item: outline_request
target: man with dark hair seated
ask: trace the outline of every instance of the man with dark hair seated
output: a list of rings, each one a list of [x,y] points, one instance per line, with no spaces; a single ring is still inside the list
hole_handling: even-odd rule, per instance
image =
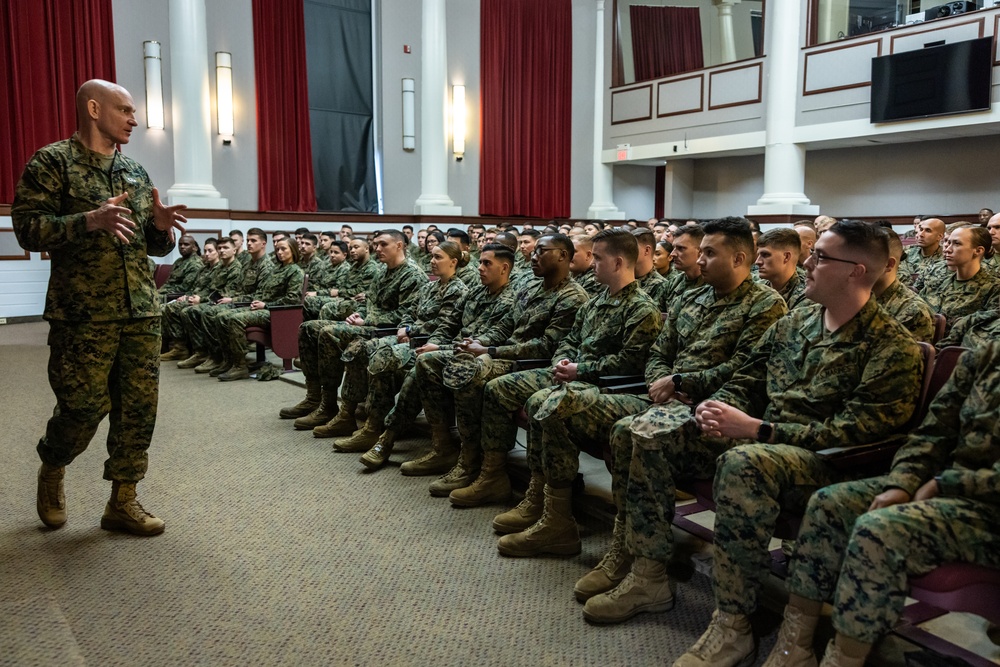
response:
[[[701,225],[686,225],[678,228],[673,234],[671,257],[674,270],[670,278],[666,279],[668,283],[665,297],[668,307],[684,292],[700,287],[704,284],[701,275],[701,269],[698,261],[700,244],[705,235]]]
[[[948,562],[971,563],[1000,569],[1000,441],[996,436],[996,416],[1000,410],[1000,343],[992,342],[963,354],[952,375],[930,405],[929,414],[898,451],[888,475],[820,488],[811,498],[797,540],[787,582],[790,594],[778,640],[766,664],[770,667],[817,665],[812,640],[823,604],[832,597],[834,637],[823,656],[822,667],[862,667],[874,643],[897,624],[907,596],[909,578],[923,575]]]
[[[759,277],[769,286],[776,290],[784,299],[789,310],[812,303],[805,298],[805,277],[798,272],[798,264],[801,251],[801,239],[794,229],[786,228],[774,228],[762,234],[757,240],[757,253],[756,262]]]
[[[634,228],[625,227],[636,238],[638,246],[638,257],[635,268],[635,275],[641,289],[646,292],[662,312],[668,309],[671,298],[669,290],[670,284],[654,267],[653,262],[656,240],[652,231],[645,227]]]
[[[675,667],[734,666],[749,660],[756,648],[748,617],[755,611],[770,557],[767,547],[781,509],[803,509],[812,491],[843,479],[846,474],[814,453],[828,447],[873,443],[897,432],[913,414],[920,389],[923,362],[920,350],[910,333],[880,308],[870,291],[889,260],[885,232],[862,221],[839,221],[818,239],[806,263],[807,279],[806,296],[816,304],[798,308],[776,322],[755,347],[748,362],[717,392],[696,407],[694,423],[686,412],[666,427],[647,430],[633,422],[633,451],[628,493],[631,524],[641,530],[630,542],[647,548],[669,542],[670,518],[661,510],[674,495],[673,475],[682,469],[696,476],[714,475],[713,493],[715,504],[713,586],[717,608],[703,636],[675,663]]]
[[[303,316],[305,320],[342,320],[355,311],[374,281],[380,273],[383,265],[370,257],[368,241],[358,238],[347,242],[349,260],[345,262],[346,272],[338,281],[336,285],[329,288],[327,295],[320,294],[306,297],[303,306]],[[289,415],[283,418],[303,416],[316,407],[315,406],[299,415]],[[342,240],[337,244],[346,244]]]
[[[885,232],[889,247],[889,259],[885,270],[872,288],[878,302],[886,312],[911,332],[917,341],[931,342],[934,334],[934,314],[927,302],[904,285],[898,278],[899,262],[903,254],[903,247],[898,235],[889,227]]]

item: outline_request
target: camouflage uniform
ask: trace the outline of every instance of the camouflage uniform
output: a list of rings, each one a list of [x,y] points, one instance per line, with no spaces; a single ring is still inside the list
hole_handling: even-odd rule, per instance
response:
[[[341,358],[348,345],[359,338],[369,336],[379,326],[397,326],[407,313],[412,311],[415,307],[421,285],[426,284],[426,277],[410,262],[405,261],[395,269],[388,269],[377,278],[371,286],[366,301],[358,305],[358,313],[366,320],[363,326],[350,325],[345,322],[334,322],[319,320],[304,322],[299,328],[299,351],[302,370],[307,379],[318,378],[326,390],[334,392],[340,387],[344,373],[344,363]]]
[[[111,414],[104,479],[126,482],[139,482],[147,468],[147,454],[156,421],[160,341],[160,303],[147,260],[149,255],[164,256],[173,250],[172,234],[154,228],[152,184],[145,170],[135,161],[117,152],[109,157],[88,150],[75,136],[37,150],[28,162],[16,189],[11,215],[18,243],[28,251],[49,253],[52,265],[43,317],[50,322],[48,376],[57,404],[37,448],[41,460],[53,468],[67,465],[88,446],[104,416]],[[131,209],[136,227],[128,245],[105,232],[87,232],[85,213],[100,207],[107,199],[127,191],[130,196],[120,205]]]
[[[593,298],[604,292],[605,286],[597,282],[592,268],[580,274],[573,275],[573,279],[585,290],[590,298]]]
[[[472,288],[481,284],[478,269],[478,264],[473,264],[470,260],[470,263],[458,270],[456,275],[467,287]]]
[[[885,311],[912,333],[916,341],[930,342],[933,340],[934,328],[934,313],[926,301],[906,287],[897,279],[875,298]]]
[[[613,454],[612,492],[620,517],[626,521],[627,546],[630,553],[666,562],[672,550],[671,522],[674,509],[674,480],[679,477],[710,477],[714,470],[714,457],[726,447],[725,442],[698,437],[689,406],[676,400],[652,406],[648,396],[603,396],[600,402],[619,407],[618,417],[626,417],[612,424],[610,438]],[[752,351],[766,331],[788,312],[784,300],[771,288],[748,278],[731,293],[718,299],[712,286],[706,285],[682,294],[674,303],[646,364],[645,377],[648,384],[675,374],[681,375],[681,390],[695,403],[702,401],[723,386],[750,357]],[[678,426],[684,430],[661,451],[656,442],[662,436],[673,436]]]
[[[666,300],[666,306],[663,310],[664,313],[668,311],[678,296],[688,291],[703,286],[704,282],[700,274],[694,279],[689,279],[685,273],[678,270],[674,270],[670,277],[666,278],[667,284],[664,296]]]
[[[220,327],[220,320],[235,308],[234,303],[247,303],[255,299],[270,273],[275,270],[276,265],[268,254],[263,254],[255,260],[248,252],[249,261],[244,264],[241,280],[235,292],[227,292],[226,296],[232,298],[233,302],[229,304],[218,304],[214,307],[209,307],[192,314],[192,320],[196,321],[201,330],[195,337],[201,336],[202,340],[221,343],[225,343],[227,339],[219,336],[219,331],[225,331],[225,327]],[[294,301],[288,303],[297,303],[300,297],[299,293]],[[221,345],[223,352],[227,351],[225,345]],[[208,348],[197,348],[204,350]]]
[[[907,578],[921,575],[946,562],[967,562],[998,568],[1000,562],[1000,443],[997,438],[996,416],[1000,407],[1000,345],[994,342],[963,355],[954,372],[930,406],[928,416],[898,452],[887,476],[835,485],[818,491],[810,500],[795,549],[788,580],[789,591],[811,600],[826,600],[833,596],[833,625],[838,632],[862,642],[872,643],[897,623],[908,591]],[[917,489],[938,474],[939,495],[928,500],[904,503],[868,512],[873,497],[890,488],[904,489],[912,498]]]
[[[958,280],[955,272],[949,271],[947,277],[925,288],[920,294],[935,312],[946,315],[946,333],[957,319],[993,305],[1000,299],[1000,284],[994,275],[981,269],[975,275],[967,280]]]
[[[532,282],[518,293],[513,308],[496,328],[476,336],[484,346],[496,346],[496,355],[492,359],[485,355],[479,358],[485,364],[475,378],[460,389],[451,390],[444,386],[444,370],[454,357],[453,351],[438,351],[420,355],[417,361],[417,380],[427,422],[436,425],[446,425],[449,406],[454,405],[459,432],[464,446],[476,451],[482,448],[483,394],[485,385],[491,380],[512,371],[514,360],[528,358],[550,358],[559,343],[572,327],[577,311],[587,300],[585,291],[568,276],[564,281],[548,290],[541,281]],[[494,443],[490,446],[511,449],[514,443]]]
[[[314,280],[321,284],[326,280],[326,274],[330,267],[328,256],[317,253],[308,261],[300,261],[299,265],[302,269],[305,276],[308,276],[309,284],[312,285]]]
[[[338,296],[332,297],[319,294],[305,298],[303,315],[306,320],[320,319],[325,320],[342,320],[358,310],[360,304],[353,299],[356,295],[368,292],[376,278],[381,275],[383,264],[369,257],[359,264],[348,260],[345,264],[351,263],[346,274],[337,286]]]
[[[805,279],[797,270],[791,277],[782,290],[778,292],[785,302],[790,311],[802,305],[808,305],[814,303],[805,297]],[[764,284],[774,287],[769,280],[764,280]]]
[[[300,267],[294,264],[290,264],[271,269],[265,274],[256,293],[247,299],[251,301],[256,300],[264,302],[267,307],[257,310],[244,307],[221,310],[211,323],[216,339],[220,341],[224,357],[231,362],[244,359],[246,351],[246,328],[250,326],[259,326],[270,325],[270,306],[291,305],[300,303],[304,274]]]
[[[647,274],[637,280],[641,289],[649,296],[657,306],[661,312],[667,312],[673,296],[670,289],[670,283],[655,270],[650,270]]]
[[[454,349],[454,345],[462,340],[493,330],[513,309],[515,295],[509,283],[495,294],[491,294],[485,286],[481,285],[467,293],[460,308],[453,309],[450,314],[440,318],[437,327],[427,342],[439,346],[439,351],[448,352]],[[414,365],[409,369],[401,383],[394,405],[385,419],[385,427],[398,433],[411,424],[422,409],[421,398]],[[371,374],[369,381],[371,388],[378,380],[378,375]]]
[[[571,416],[561,411],[541,421],[533,419],[540,406],[555,392],[565,392],[569,388],[553,387],[551,368],[512,373],[493,380],[485,386],[482,425],[487,449],[498,449],[515,440],[516,428],[509,414],[525,405],[529,420],[528,457],[531,472],[544,476],[548,485],[569,486],[578,472],[579,448],[573,441],[605,442],[613,420],[596,420],[592,405],[576,405]],[[577,380],[573,384],[573,391],[586,391],[585,382],[596,392],[596,380],[605,375],[626,375],[641,372],[650,348],[663,326],[658,306],[639,286],[636,280],[611,297],[607,287],[579,310],[573,328],[561,342],[552,357],[553,365],[566,358],[577,365]]]
[[[179,313],[182,326],[194,349],[202,353],[212,352],[214,357],[218,357],[222,350],[218,346],[219,341],[215,336],[211,320],[216,313],[228,309],[227,305],[213,303],[207,300],[198,304],[190,306]],[[245,266],[234,259],[227,265],[220,265],[213,278],[211,294],[221,297],[236,298],[244,289]]]
[[[908,285],[913,285],[926,274],[944,266],[942,250],[940,244],[934,253],[928,256],[924,256],[922,247],[915,245],[907,248],[904,252],[899,273],[901,282]]]
[[[994,309],[992,310],[982,310],[961,318],[953,325],[949,333],[936,344],[937,348],[942,349],[949,346],[959,346],[972,349],[985,346],[993,341],[1000,340],[1000,310]]]
[[[396,335],[365,342],[363,353],[355,355],[351,361],[346,363],[342,394],[344,399],[357,404],[368,398],[368,414],[381,425],[393,406],[395,396],[403,380],[415,362],[411,355],[406,354],[410,348],[409,343],[396,343]],[[450,319],[453,313],[461,309],[468,289],[457,276],[445,282],[440,281],[428,282],[421,287],[414,304],[414,310],[404,315],[398,328],[407,328],[410,336],[434,334],[442,319]],[[369,372],[368,362],[377,347],[382,345],[393,345],[395,354],[409,357],[409,360],[393,369],[377,373]]]
[[[177,259],[173,264],[169,278],[161,287],[159,291],[162,295],[179,293],[184,294],[190,293],[204,265],[200,256],[193,253],[191,255]]]
[[[162,322],[163,336],[172,341],[186,341],[190,342],[184,328],[180,313],[191,305],[186,301],[173,300],[167,303],[163,308],[161,320]],[[193,286],[185,295],[190,296],[197,295],[203,300],[207,300],[212,292],[211,285],[221,265],[217,262],[212,266],[204,265],[198,274]]]
[[[712,491],[716,502],[714,588],[718,610],[747,615],[757,607],[757,597],[769,560],[767,545],[782,507],[800,511],[814,490],[842,480],[845,475],[813,453],[829,447],[875,442],[897,432],[911,416],[919,393],[923,365],[921,352],[909,332],[883,311],[872,297],[855,317],[832,334],[824,329],[822,306],[816,305],[798,309],[776,323],[756,347],[747,364],[713,398],[773,423],[775,444],[752,444],[733,447],[719,457]]]

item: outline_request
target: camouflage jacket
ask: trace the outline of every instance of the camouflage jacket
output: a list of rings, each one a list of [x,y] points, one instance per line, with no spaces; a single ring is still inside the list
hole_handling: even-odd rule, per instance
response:
[[[235,260],[241,265],[245,267],[250,263],[251,259],[251,255],[247,251],[242,250],[235,256]],[[276,255],[273,259],[274,262],[277,263]]]
[[[481,284],[478,269],[478,264],[474,263],[470,261],[470,263],[458,270],[456,276],[470,289],[475,287]]]
[[[998,436],[997,415],[1000,410],[1000,344],[994,341],[981,348],[964,353],[951,376],[931,403],[927,416],[916,430],[910,434],[905,445],[897,452],[885,486],[904,489],[912,496],[921,485],[936,476],[940,476],[938,485],[941,497],[963,497],[1000,506],[1000,440]]]
[[[269,272],[264,275],[252,300],[261,300],[269,307],[283,305],[293,305],[301,303],[304,273],[298,265],[290,264],[272,268]]]
[[[670,284],[667,280],[655,270],[652,270],[642,277],[636,279],[640,287],[653,301],[662,313],[668,310],[671,301]]]
[[[827,332],[823,321],[825,309],[817,304],[796,309],[773,324],[753,350],[746,364],[712,397],[774,424],[775,442],[814,450],[873,442],[896,433],[912,415],[920,389],[923,361],[919,347],[907,331],[870,298],[864,307],[849,321],[834,332]]]
[[[420,290],[427,282],[427,277],[413,264],[404,260],[401,265],[393,269],[387,269],[377,277],[366,294],[366,300],[359,305],[358,311],[364,319],[366,324],[372,326],[380,325],[397,326],[407,314],[415,309]]]
[[[576,363],[578,380],[595,384],[601,376],[641,373],[650,348],[662,328],[662,318],[658,307],[635,280],[611,297],[607,287],[598,295],[586,302],[577,313],[573,327],[559,343],[552,357],[553,364],[565,359]]]
[[[922,247],[914,245],[907,248],[904,252],[899,271],[900,280],[905,284],[912,285],[923,278],[925,278],[925,274],[944,265],[943,255],[940,245],[934,254],[928,256],[924,256]]]
[[[442,349],[453,349],[454,345],[464,339],[488,335],[512,311],[515,301],[515,292],[509,282],[498,292],[493,294],[482,284],[466,293],[459,308],[453,309],[447,316],[440,318],[437,328],[428,341]]]
[[[783,289],[778,292],[785,302],[789,311],[799,306],[812,304],[813,302],[805,297],[805,279],[797,270],[787,282]],[[764,279],[763,283],[769,286],[773,287],[770,281]]]
[[[347,274],[337,288],[339,297],[350,298],[362,293],[368,293],[373,283],[381,274],[381,269],[383,265],[368,256],[361,265],[351,262]]]
[[[224,297],[236,297],[240,295],[243,287],[244,270],[244,266],[234,258],[228,265],[223,265],[220,261],[211,284],[212,291],[217,292]]]
[[[695,401],[701,401],[723,386],[748,359],[753,348],[772,324],[788,312],[784,300],[771,288],[748,278],[731,293],[718,299],[713,286],[706,285],[681,294],[672,305],[661,333],[652,348],[645,370],[648,385],[661,378],[675,374],[681,374],[681,391]]]
[[[325,275],[325,282],[322,286],[327,292],[331,289],[337,288],[338,292],[347,279],[352,265],[346,260],[335,266],[331,263]]]
[[[996,305],[1000,297],[1000,283],[992,273],[981,269],[972,278],[962,281],[958,280],[955,272],[949,271],[948,276],[925,288],[920,294],[934,311],[945,315],[947,319],[946,332],[951,326],[959,318]]]
[[[304,274],[308,276],[310,285],[313,284],[314,278],[321,283],[325,280],[329,265],[328,257],[320,255],[318,252],[307,262],[300,261],[298,265],[302,268]]]
[[[243,301],[252,300],[253,296],[257,293],[261,286],[265,277],[277,267],[267,254],[263,254],[259,259],[255,260],[251,258],[244,266],[243,271],[242,282],[239,288],[239,294],[233,299],[237,301]]]
[[[217,261],[213,266],[203,265],[203,267],[198,275],[192,290],[187,293],[190,295],[197,295],[203,299],[207,299],[213,291],[212,285],[215,281],[215,277],[221,268],[221,264]]]
[[[934,313],[928,304],[919,296],[906,287],[897,279],[887,287],[883,293],[875,298],[885,311],[911,332],[917,341],[931,342],[934,334]]]
[[[153,217],[152,182],[140,163],[117,152],[109,157],[90,151],[75,136],[41,148],[29,160],[17,185],[11,215],[15,233],[21,247],[29,251],[50,253],[51,265],[44,314],[45,319],[67,321],[107,321],[159,316],[160,302],[148,264],[148,256],[165,256],[173,250],[174,244],[170,234],[155,229]],[[131,218],[137,225],[128,245],[104,231],[87,232],[85,214],[102,206],[106,200],[127,191],[130,195],[121,205],[132,210]]]
[[[982,310],[958,319],[951,328],[948,334],[935,345],[939,350],[949,346],[958,346],[970,348],[984,347],[989,343],[996,340],[1000,340],[1000,310],[994,309],[990,310]]]
[[[169,278],[160,289],[160,294],[177,293],[191,293],[204,264],[200,256],[193,253],[187,257],[181,257],[173,263]]]
[[[704,283],[699,271],[699,276],[693,280],[689,280],[684,272],[675,270],[667,280],[668,285],[665,292],[666,306],[662,312],[669,312],[675,300],[682,294],[690,290],[703,286]]]
[[[438,281],[427,282],[420,289],[412,310],[404,316],[399,325],[401,327],[410,327],[410,333],[416,335],[425,335],[432,334],[440,324],[443,319],[452,317],[453,313],[459,309],[468,289],[465,283],[456,276],[446,282]]]
[[[550,289],[545,289],[542,279],[528,282],[517,294],[513,307],[501,323],[492,331],[479,337],[482,344],[497,347],[496,358],[513,360],[531,358],[551,358],[558,344],[573,326],[577,311],[587,300],[586,292],[568,276],[565,280]]]
[[[591,299],[599,295],[605,290],[605,286],[597,282],[593,269],[591,268],[581,274],[574,275],[573,278],[587,293]]]
[[[518,266],[516,263],[510,274],[510,283],[513,289],[518,292],[522,290],[534,281],[538,280],[529,266]],[[519,253],[515,254],[520,257]]]

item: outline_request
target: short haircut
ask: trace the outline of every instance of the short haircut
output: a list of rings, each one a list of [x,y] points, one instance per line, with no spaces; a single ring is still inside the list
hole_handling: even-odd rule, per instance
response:
[[[437,249],[439,249],[449,257],[457,260],[457,268],[463,268],[468,264],[470,258],[469,253],[463,250],[460,245],[452,241],[445,241],[437,246]]]
[[[794,229],[785,227],[771,229],[761,235],[757,240],[757,245],[760,249],[765,247],[783,251],[787,250],[796,252],[796,257],[801,249],[801,240],[798,234]]]
[[[842,219],[832,225],[828,231],[833,233],[842,239],[847,249],[856,251],[870,258],[873,269],[884,269],[889,256],[889,244],[885,232],[880,228],[860,220]]]
[[[315,234],[310,233],[312,232],[308,232],[303,234],[302,239],[305,240],[311,241],[314,245],[318,245],[318,239]]]
[[[583,222],[583,226],[586,226],[588,224],[592,225],[596,227],[600,230],[604,229],[605,227],[604,223],[599,220],[589,219]]]
[[[550,239],[553,246],[564,250],[567,252],[569,260],[572,260],[575,254],[575,248],[571,238],[566,235],[559,233],[549,234],[540,237],[546,239]]]
[[[283,231],[274,232],[272,237],[274,241],[280,240],[286,238],[288,238],[289,234]]]
[[[539,231],[534,229],[523,229],[517,236],[528,236],[532,237],[536,239],[540,238],[543,234]]]
[[[897,260],[897,266],[902,257],[904,250],[900,237],[890,228],[879,227],[885,232],[888,245],[889,255]]]
[[[816,232],[816,228],[813,221],[807,220],[800,220],[793,223],[793,228],[803,227],[807,227],[812,230]]]
[[[257,227],[252,227],[247,232],[247,236],[255,236],[262,239],[266,242],[268,237],[266,233],[261,229]]]
[[[204,244],[205,248],[206,247],[210,245],[215,246],[217,247],[218,243],[218,239],[214,237],[212,237],[205,239]]]
[[[341,230],[345,229],[349,230],[353,232],[353,228],[351,225],[344,223],[346,224],[342,224]]]
[[[322,233],[321,231],[321,236],[329,238],[332,240],[336,240],[337,238],[337,233],[333,231],[323,231]]]
[[[632,233],[639,246],[654,248],[656,241],[655,234],[647,227],[637,227],[624,230],[628,233]],[[596,235],[595,236],[595,242],[603,231],[608,231],[609,227]]]
[[[516,261],[515,257],[514,250],[504,244],[495,242],[484,245],[481,249],[480,253],[492,252],[497,260],[504,262],[513,267]]]
[[[245,238],[243,232],[237,229],[234,229],[230,231],[229,236],[231,237],[234,235],[238,236],[242,239],[243,238]]]
[[[513,250],[516,250],[518,245],[518,240],[516,235],[512,233],[503,231],[497,233],[494,239],[494,244],[501,244]]]
[[[412,233],[414,229],[412,225],[410,225],[406,224],[408,225],[403,225],[402,229],[405,233],[406,230],[410,230]]]
[[[634,266],[638,258],[638,236],[635,232],[621,227],[607,227],[592,237],[593,244],[602,243],[610,254],[624,259],[627,265]],[[652,236],[651,232],[647,229],[645,230]]]
[[[707,222],[701,227],[706,235],[719,234],[725,237],[726,243],[734,252],[743,252],[750,258],[754,252],[754,247],[753,231],[749,223],[745,218],[737,216],[729,216]]]
[[[348,244],[346,242],[338,240],[334,240],[331,244],[331,248],[336,247],[340,249],[343,254],[348,254],[349,248]]]
[[[447,237],[452,238],[458,239],[461,243],[467,246],[472,242],[469,236],[465,231],[455,228],[448,230]]]
[[[584,248],[591,248],[595,240],[596,236],[591,236],[584,234],[581,234],[570,237],[574,240],[575,247],[578,246]]]
[[[705,234],[703,227],[700,225],[684,225],[679,228],[678,231],[674,233],[674,244],[680,238],[684,236],[689,236],[696,245],[700,245],[701,240],[704,238]]]
[[[383,235],[391,237],[394,241],[398,241],[403,245],[404,249],[409,242],[401,231],[393,229],[384,229],[376,231],[373,239],[378,236],[382,236]]]
[[[294,234],[299,235],[304,235],[310,233],[309,229],[304,227],[300,227],[295,230]]]
[[[218,245],[228,244],[229,245],[235,246],[235,242],[233,240],[230,236],[223,236],[218,239],[217,244]]]

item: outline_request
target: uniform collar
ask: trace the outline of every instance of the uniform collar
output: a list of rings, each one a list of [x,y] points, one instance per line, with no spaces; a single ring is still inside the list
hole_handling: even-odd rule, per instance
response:
[[[860,342],[867,335],[872,323],[878,312],[879,306],[873,295],[870,298],[858,313],[836,331],[831,333],[826,331],[824,321],[825,307],[815,309],[810,317],[805,320],[800,328],[803,335],[821,345],[828,345]]]
[[[91,150],[84,145],[80,139],[78,133],[74,133],[69,140],[73,162],[84,164],[97,169],[104,169],[104,164],[108,157],[112,157],[112,171],[118,171],[125,168],[123,161],[119,159],[120,153],[117,149],[111,156],[103,155]]]
[[[707,289],[695,299],[695,302],[702,306],[709,307],[719,306],[740,301],[750,290],[754,284],[749,275],[736,289],[721,298],[717,298],[714,287]]]

